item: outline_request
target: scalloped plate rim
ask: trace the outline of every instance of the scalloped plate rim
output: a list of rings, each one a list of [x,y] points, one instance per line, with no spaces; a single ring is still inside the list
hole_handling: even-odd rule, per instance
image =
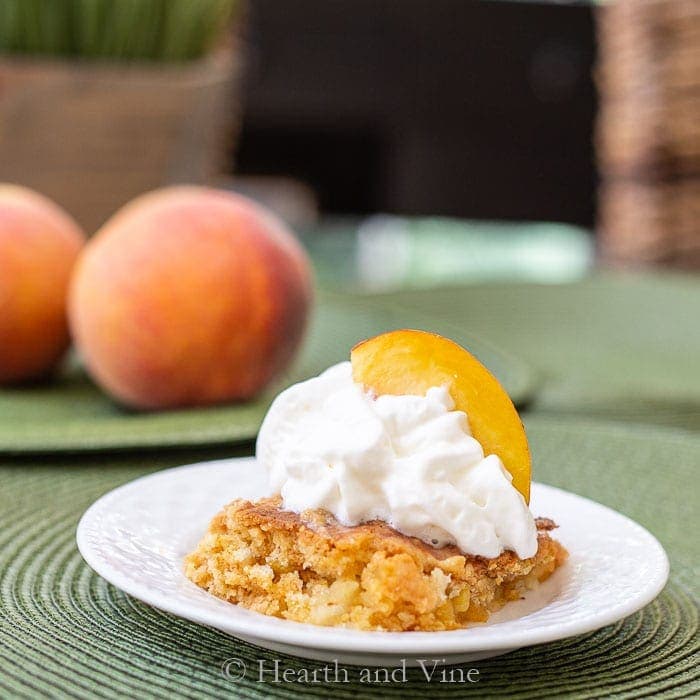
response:
[[[78,548],[89,567],[120,590],[160,610],[232,635],[239,634],[264,648],[268,642],[295,646],[303,657],[303,649],[385,654],[456,654],[470,652],[492,652],[494,656],[500,651],[560,640],[599,629],[633,614],[652,601],[664,589],[669,573],[668,557],[658,540],[642,526],[626,516],[606,506],[556,487],[533,482],[533,500],[542,499],[562,500],[584,512],[616,522],[644,543],[646,557],[655,563],[655,576],[643,583],[643,588],[623,603],[601,609],[581,620],[534,627],[528,630],[512,630],[511,621],[491,623],[463,629],[443,632],[377,632],[318,626],[270,617],[222,601],[202,591],[186,579],[180,570],[178,585],[189,586],[214,604],[200,606],[159,594],[136,578],[123,575],[94,545],[102,536],[99,530],[100,519],[127,496],[136,494],[147,486],[169,481],[183,473],[191,478],[193,489],[205,476],[205,471],[254,465],[255,457],[243,457],[194,463],[159,471],[138,478],[107,493],[92,504],[82,516],[76,534]],[[489,628],[502,632],[484,640],[479,631]],[[576,549],[566,542],[572,556],[576,556]],[[214,515],[216,511],[209,511],[206,519]],[[558,523],[563,529],[568,524],[563,521]],[[560,570],[550,580],[565,572]]]

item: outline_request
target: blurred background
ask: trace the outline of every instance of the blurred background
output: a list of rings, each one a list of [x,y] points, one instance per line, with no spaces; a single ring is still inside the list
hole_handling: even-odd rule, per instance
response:
[[[608,3],[486,0],[297,0],[294,4],[257,0],[0,0],[0,180],[28,185],[59,201],[91,232],[124,203],[145,190],[175,182],[209,183],[241,191],[276,209],[305,240],[324,284],[378,289],[453,281],[521,279],[550,282],[579,278],[595,265],[698,268],[700,261],[700,5],[696,0],[614,0]]]

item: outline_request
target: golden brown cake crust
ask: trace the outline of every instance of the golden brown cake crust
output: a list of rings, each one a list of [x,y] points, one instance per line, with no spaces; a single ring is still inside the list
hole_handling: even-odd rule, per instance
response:
[[[493,559],[466,555],[453,545],[437,549],[418,539],[401,534],[384,522],[374,521],[353,527],[342,526],[328,511],[313,510],[298,514],[281,510],[279,497],[254,502],[235,500],[215,516],[197,549],[185,559],[185,573],[193,582],[217,596],[269,615],[315,624],[391,630],[442,630],[460,628],[471,622],[487,620],[488,615],[549,576],[567,558],[566,550],[548,534],[556,525],[550,520],[538,519],[538,551],[533,558],[521,560],[510,550]]]

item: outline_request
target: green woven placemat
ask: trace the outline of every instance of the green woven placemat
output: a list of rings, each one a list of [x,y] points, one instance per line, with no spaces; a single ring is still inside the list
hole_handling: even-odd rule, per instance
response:
[[[527,421],[538,479],[587,495],[626,513],[657,534],[671,558],[671,581],[657,600],[635,615],[594,633],[469,664],[480,670],[477,684],[428,684],[417,670],[409,671],[407,681],[380,685],[288,683],[258,683],[253,672],[237,683],[221,675],[222,664],[229,658],[239,658],[253,670],[260,658],[269,666],[277,658],[282,669],[318,669],[321,665],[267,652],[219,633],[156,611],[121,593],[89,570],[76,551],[74,536],[79,515],[96,497],[111,488],[155,468],[221,455],[221,451],[153,457],[95,456],[76,464],[67,456],[53,456],[46,465],[17,457],[0,467],[0,697],[159,698],[188,697],[318,697],[416,697],[586,698],[695,697],[700,693],[698,646],[698,587],[696,566],[700,552],[697,479],[700,456],[700,438],[678,431],[550,420],[537,417]]]
[[[315,375],[332,364],[348,358],[351,347],[361,339],[402,326],[420,327],[445,333],[471,348],[504,384],[515,402],[521,404],[531,396],[534,385],[534,373],[515,353],[504,353],[491,344],[444,321],[440,322],[408,309],[396,310],[368,307],[359,300],[322,297],[313,319],[308,339],[295,367],[283,380],[257,400],[243,404],[214,407],[203,409],[145,413],[131,412],[121,409],[96,388],[78,367],[69,368],[57,381],[49,385],[0,390],[0,453],[41,452],[128,449],[139,447],[216,445],[253,439],[274,395],[287,384]]]
[[[639,423],[661,424],[700,431],[700,278],[690,276],[609,274],[596,276],[574,284],[552,285],[476,285],[421,291],[409,291],[365,297],[365,303],[369,306],[389,306],[427,314],[436,319],[443,319],[473,335],[488,337],[502,349],[516,352],[539,371],[544,381],[529,409],[548,414],[587,416]]]

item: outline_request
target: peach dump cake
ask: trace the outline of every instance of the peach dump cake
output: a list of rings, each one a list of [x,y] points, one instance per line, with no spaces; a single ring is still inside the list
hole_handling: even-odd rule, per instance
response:
[[[241,499],[228,504],[214,518],[196,550],[185,558],[185,573],[193,582],[216,596],[265,614],[306,623],[371,630],[451,630],[487,620],[490,614],[544,581],[568,557],[565,549],[549,535],[555,524],[545,518],[534,518],[529,510],[530,460],[524,429],[508,396],[493,376],[468,352],[445,338],[420,331],[394,331],[361,343],[352,352],[351,359],[281,393],[273,403],[259,432],[257,462],[269,474],[270,496],[252,503]]]

